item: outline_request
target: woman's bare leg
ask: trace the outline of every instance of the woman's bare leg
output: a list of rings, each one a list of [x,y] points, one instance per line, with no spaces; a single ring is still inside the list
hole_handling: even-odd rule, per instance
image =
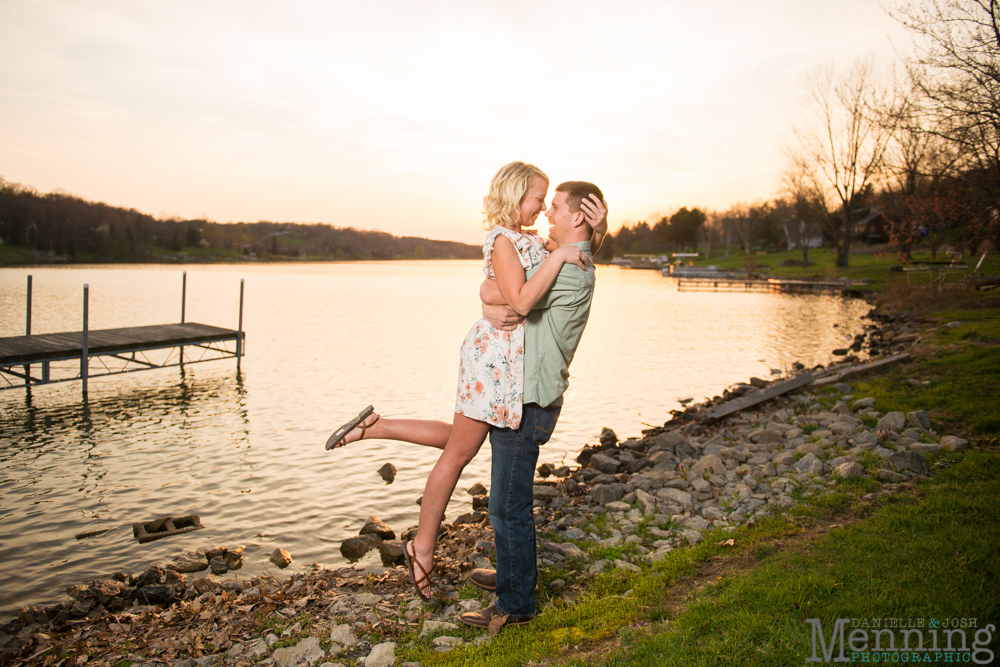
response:
[[[366,427],[363,439],[383,439],[400,441],[442,449],[446,446],[452,429],[452,425],[442,421],[410,419],[392,419],[380,418],[376,412],[368,417],[363,422]],[[346,444],[358,441],[361,437],[363,426],[359,425],[347,434],[344,439]]]
[[[474,420],[456,413],[450,431],[450,435],[442,453],[427,479],[421,505],[417,536],[414,541],[415,557],[427,571],[431,571],[436,540],[445,510],[462,472],[467,463],[475,457],[489,433],[490,425],[484,422]]]

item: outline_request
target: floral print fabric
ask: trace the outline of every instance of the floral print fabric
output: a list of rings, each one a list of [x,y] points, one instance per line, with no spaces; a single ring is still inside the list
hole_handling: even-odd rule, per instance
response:
[[[457,397],[455,412],[476,420],[483,421],[498,427],[515,429],[519,428],[522,411],[524,375],[524,322],[512,331],[498,331],[484,319],[479,319],[470,330],[461,347]],[[487,278],[495,279],[491,258],[495,239],[502,234],[511,241],[525,270],[543,261],[549,254],[544,248],[544,240],[533,234],[524,234],[497,226],[487,236],[483,246],[484,272]]]

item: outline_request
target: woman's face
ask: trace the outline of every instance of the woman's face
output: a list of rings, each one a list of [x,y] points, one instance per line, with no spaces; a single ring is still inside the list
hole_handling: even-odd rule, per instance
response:
[[[539,214],[546,210],[545,201],[547,194],[548,183],[543,179],[536,176],[530,181],[528,189],[519,209],[520,215],[520,226],[524,228],[529,228],[533,227]]]

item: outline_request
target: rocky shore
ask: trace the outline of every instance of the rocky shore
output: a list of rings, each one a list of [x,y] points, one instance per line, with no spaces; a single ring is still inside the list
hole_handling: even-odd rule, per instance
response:
[[[926,411],[883,413],[873,398],[855,395],[849,385],[838,381],[850,363],[814,370],[809,383],[718,420],[710,417],[713,407],[781,387],[781,383],[752,379],[707,402],[677,412],[664,426],[621,441],[611,429],[604,429],[596,446],[583,448],[572,467],[540,464],[534,488],[535,519],[539,530],[539,567],[566,572],[565,578],[547,582],[546,594],[574,603],[593,575],[609,567],[635,571],[673,551],[702,541],[710,531],[730,531],[759,517],[782,512],[804,499],[834,492],[839,479],[869,478],[881,485],[876,494],[890,493],[900,484],[925,475],[936,454],[968,448],[966,439],[933,431]],[[372,516],[359,536],[345,541],[341,552],[354,559],[378,549],[383,564],[330,570],[317,567],[287,578],[219,579],[218,574],[239,568],[242,549],[215,549],[183,554],[170,563],[133,575],[119,573],[66,589],[70,601],[42,609],[27,607],[0,629],[0,660],[6,665],[251,665],[392,665],[406,644],[420,643],[445,652],[464,642],[455,631],[457,615],[483,606],[483,599],[461,599],[460,591],[471,568],[488,566],[494,545],[487,512],[488,488],[478,483],[470,489],[471,510],[442,527],[434,573],[435,601],[426,604],[416,597],[401,559],[401,544],[416,528],[405,530],[398,541],[393,529]],[[882,320],[854,343],[876,353],[899,353],[901,346],[917,344],[925,333],[916,324]],[[271,558],[277,566],[291,558],[277,549]],[[619,557],[603,558],[611,547]],[[486,632],[475,641],[490,641]]]

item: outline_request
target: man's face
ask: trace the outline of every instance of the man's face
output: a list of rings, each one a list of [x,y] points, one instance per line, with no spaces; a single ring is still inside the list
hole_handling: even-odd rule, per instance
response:
[[[567,193],[558,191],[554,195],[549,208],[545,214],[550,220],[549,238],[559,244],[563,245],[571,230],[576,226],[575,224],[580,213],[571,213],[567,200]]]

